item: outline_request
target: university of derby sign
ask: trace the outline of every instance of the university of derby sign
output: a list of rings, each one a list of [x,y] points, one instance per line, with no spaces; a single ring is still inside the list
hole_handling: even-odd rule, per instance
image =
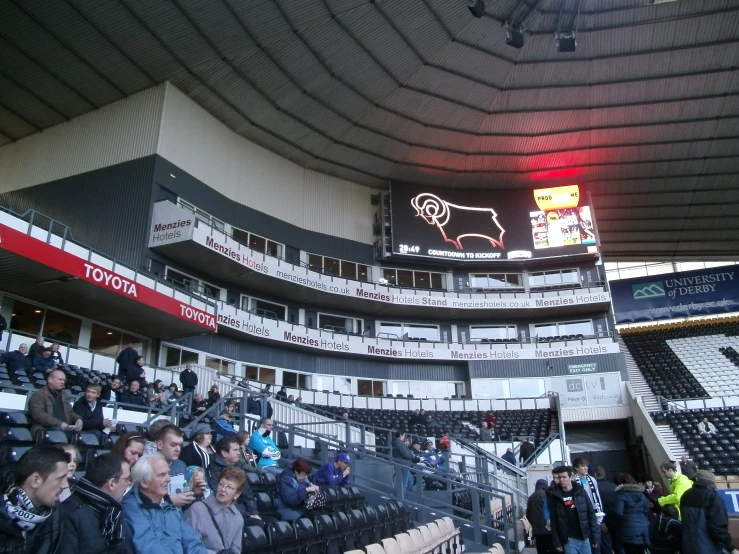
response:
[[[149,247],[155,247],[190,240],[252,271],[318,291],[393,305],[424,306],[445,309],[484,310],[537,309],[606,303],[610,302],[610,293],[601,290],[592,292],[566,291],[543,293],[543,297],[517,297],[511,293],[510,297],[490,298],[480,294],[466,294],[431,292],[418,290],[416,295],[412,290],[397,292],[395,288],[331,277],[253,251],[209,227],[198,227],[198,221],[188,212],[168,202],[160,202],[154,205],[154,214],[150,235]]]
[[[570,345],[558,347],[528,344],[497,345],[400,341],[338,334],[257,316],[230,306],[223,306],[219,309],[218,326],[232,329],[251,337],[328,352],[350,354],[382,358],[452,361],[462,361],[538,359],[556,358],[619,353],[618,344],[611,341],[603,341],[599,343]]]

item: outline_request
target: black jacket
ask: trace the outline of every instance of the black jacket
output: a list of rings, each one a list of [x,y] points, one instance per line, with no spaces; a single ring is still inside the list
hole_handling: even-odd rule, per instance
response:
[[[237,509],[246,517],[253,515],[258,515],[258,510],[256,500],[247,481],[240,496],[236,501]],[[228,466],[220,454],[216,454],[210,464],[206,471],[207,477],[207,483],[210,490],[217,491],[217,485],[220,474]],[[239,461],[235,466],[244,469]]]
[[[121,394],[123,391],[121,387],[120,387],[114,391],[110,386],[105,386],[102,390],[100,397],[101,401],[121,402]]]
[[[521,443],[519,454],[519,459],[523,462],[525,461],[535,452],[536,448],[534,444],[530,442]]]
[[[83,394],[73,405],[73,411],[81,417],[83,421],[83,430],[103,430],[103,403],[98,398],[94,411],[90,409],[89,404]]]
[[[130,390],[126,390],[121,393],[121,402],[146,407],[148,406],[147,402],[146,397],[139,392],[135,393],[130,392]]]
[[[682,544],[682,525],[679,520],[670,518],[663,515],[659,515],[650,526],[650,554],[674,554],[680,551]]]
[[[393,442],[392,455],[397,461],[406,465],[410,465],[416,461],[416,457],[410,450],[403,440],[396,438]]]
[[[106,546],[102,534],[101,514],[94,510],[81,495],[74,493],[63,503],[64,507],[63,522],[64,538],[57,554],[134,554],[133,546],[128,538],[114,545]]]
[[[209,407],[208,401],[204,400],[199,402],[194,400],[192,402],[191,414],[194,416],[198,416],[203,414]],[[198,411],[199,408],[205,408],[201,411]]]
[[[181,452],[178,459],[184,462],[188,466],[195,466],[200,467],[206,470],[209,464],[206,460],[201,451],[196,448],[193,442],[192,442],[181,449]],[[209,452],[210,456],[209,461],[212,462],[215,456],[215,452],[211,449]],[[216,493],[218,489],[211,489]]]
[[[0,495],[0,554],[58,554],[63,535],[62,522],[62,506],[58,503],[50,516],[45,522],[26,534],[25,540],[19,529],[6,517],[6,507],[2,495]]]
[[[714,490],[699,480],[693,486],[684,493],[680,500],[680,506],[682,525],[682,554],[721,554],[723,549],[732,552],[734,548],[732,540],[728,530],[728,517],[725,503]]]
[[[568,525],[566,509],[564,503],[562,490],[559,486],[554,485],[547,490],[547,499],[551,520],[552,542],[554,550],[561,547],[568,543]],[[587,494],[579,483],[573,480],[572,484],[573,488],[572,492],[579,517],[582,535],[592,544],[598,543],[598,526],[594,508]]]
[[[183,388],[189,388],[193,389],[197,387],[198,381],[197,375],[194,371],[190,370],[185,370],[180,373],[179,379]]]
[[[136,361],[139,356],[138,352],[134,349],[130,347],[127,347],[121,351],[115,361],[119,364],[118,374],[122,376],[125,375],[128,369],[136,365]]]
[[[696,465],[692,460],[688,460],[684,463],[680,461],[680,468],[682,473],[686,475],[689,479],[694,480],[695,476],[697,470]]]
[[[536,482],[536,487],[534,493],[529,497],[526,512],[526,516],[531,526],[534,535],[547,535],[552,534],[550,530],[546,528],[546,522],[544,514],[544,505],[547,500],[547,495],[546,491],[548,485],[546,480],[541,479]]]
[[[14,372],[18,370],[24,370],[29,371],[32,367],[32,359],[17,350],[16,351],[8,352],[0,357],[0,361],[5,362],[9,371]]]
[[[38,355],[42,355],[44,348],[47,348],[43,345],[39,345],[38,343],[34,342],[29,348],[28,353],[28,357],[32,360]]]

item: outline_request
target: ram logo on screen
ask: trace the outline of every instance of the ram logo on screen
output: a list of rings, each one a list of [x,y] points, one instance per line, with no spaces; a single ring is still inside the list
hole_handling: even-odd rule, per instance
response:
[[[449,203],[430,193],[422,193],[411,199],[411,205],[417,211],[416,215],[422,217],[428,224],[437,226],[445,241],[453,244],[459,250],[463,250],[462,239],[472,237],[481,238],[489,241],[493,247],[504,249],[503,236],[505,231],[497,221],[497,214],[494,209],[477,207],[462,206]],[[491,221],[494,225],[493,233],[482,234],[474,231],[483,228],[490,228]]]
[[[661,297],[665,297],[664,282],[660,281],[656,282],[643,283],[636,285],[632,285],[633,299],[644,299]]]

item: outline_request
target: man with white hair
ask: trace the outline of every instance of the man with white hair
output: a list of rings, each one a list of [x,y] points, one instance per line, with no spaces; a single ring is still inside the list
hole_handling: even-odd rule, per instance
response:
[[[206,549],[197,532],[186,523],[180,510],[165,499],[170,481],[169,466],[163,455],[159,453],[142,456],[132,469],[131,476],[134,486],[130,493],[126,495],[122,503],[127,534],[131,537],[136,554],[147,554],[155,552],[159,554],[207,554]]]

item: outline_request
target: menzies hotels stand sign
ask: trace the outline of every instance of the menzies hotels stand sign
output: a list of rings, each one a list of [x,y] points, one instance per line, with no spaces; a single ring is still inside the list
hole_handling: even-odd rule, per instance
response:
[[[637,322],[739,311],[739,266],[733,265],[708,269],[613,281],[610,285],[615,315],[617,323]]]

